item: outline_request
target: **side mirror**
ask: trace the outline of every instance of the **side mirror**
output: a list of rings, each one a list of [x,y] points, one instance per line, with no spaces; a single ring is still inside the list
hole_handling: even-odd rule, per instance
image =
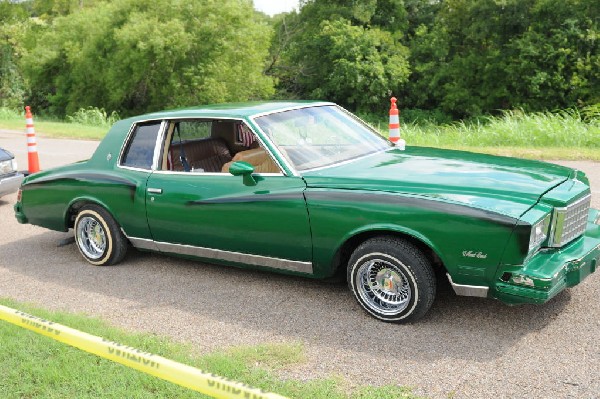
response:
[[[238,161],[232,163],[229,168],[230,173],[235,176],[243,176],[243,180],[244,184],[249,186],[253,186],[257,184],[256,179],[252,175],[254,172],[254,167],[250,164],[246,162],[242,161]]]

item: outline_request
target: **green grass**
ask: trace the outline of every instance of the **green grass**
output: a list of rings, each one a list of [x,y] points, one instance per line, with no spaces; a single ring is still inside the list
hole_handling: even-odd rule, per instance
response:
[[[526,158],[541,159],[600,160],[600,112],[591,108],[583,110],[583,116],[578,110],[568,110],[555,113],[526,113],[518,111],[507,111],[500,117],[484,117],[470,121],[464,121],[438,125],[424,122],[416,123],[403,123],[401,133],[409,146],[426,146],[455,149]],[[106,133],[109,125],[116,115],[107,115],[102,109],[79,110],[70,120],[86,123],[69,123],[35,118],[36,131],[42,136],[83,139],[102,139]],[[15,112],[0,108],[0,128],[19,130],[24,130],[24,117]],[[387,137],[387,116],[383,115],[380,120],[368,117],[369,121],[383,133]]]
[[[108,121],[101,124],[101,119],[91,117],[89,113],[85,112],[73,115],[71,123],[38,117],[34,113],[34,125],[37,134],[45,137],[81,139],[99,140],[103,138],[109,130],[110,126],[108,122],[112,120],[113,116],[108,116]],[[25,131],[25,120],[24,115],[5,108],[0,108],[0,129],[4,129]]]
[[[404,139],[413,145],[479,147],[513,147],[536,148],[595,148],[600,149],[600,118],[594,118],[586,122],[576,109],[554,113],[526,113],[515,111],[506,111],[501,117],[487,117],[468,122],[463,121],[439,126],[408,124],[403,127]]]
[[[401,135],[409,146],[426,146],[455,149],[526,158],[541,159],[577,159],[600,160],[600,118],[597,112],[582,115],[576,110],[568,110],[555,113],[525,113],[518,111],[506,111],[501,117],[484,117],[471,121],[463,121],[439,125],[427,123],[403,123],[401,129]],[[386,121],[374,122],[371,116],[370,121],[383,135],[388,136]]]
[[[7,398],[206,398],[200,394],[79,350],[0,320],[0,397]],[[95,335],[149,352],[268,391],[293,398],[344,399],[415,398],[409,389],[396,386],[372,387],[358,387],[348,394],[346,381],[333,378],[308,381],[284,380],[277,377],[277,370],[305,361],[303,347],[299,344],[267,344],[250,347],[240,347],[202,355],[195,354],[189,345],[178,344],[154,335],[129,333],[112,327],[97,319],[61,312],[51,312],[5,299],[0,299],[1,304]]]

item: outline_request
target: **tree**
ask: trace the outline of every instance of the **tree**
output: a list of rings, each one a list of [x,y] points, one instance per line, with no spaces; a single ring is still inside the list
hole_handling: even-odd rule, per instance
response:
[[[25,61],[26,72],[39,96],[49,102],[52,113],[62,115],[71,113],[82,107],[95,106],[130,114],[178,106],[264,98],[273,93],[273,79],[262,74],[269,43],[269,27],[257,19],[250,1],[231,0],[196,2],[173,0],[116,0],[87,8],[53,20],[52,27],[40,39]]]
[[[331,1],[315,0],[301,3],[301,12],[285,15],[275,24],[276,38],[271,54],[276,56],[270,70],[279,80],[279,90],[293,96],[334,101],[355,110],[370,111],[381,107],[388,97],[406,82],[409,73],[407,48],[400,43],[407,25],[406,13],[401,0],[371,0],[365,1],[339,0]]]
[[[509,79],[515,94],[515,106],[530,110],[579,106],[600,103],[600,32],[599,28],[600,3],[592,1],[579,1],[569,0],[558,2],[543,0],[538,0],[531,10],[531,25],[521,36],[514,39],[507,47],[511,55]]]
[[[8,2],[0,1],[0,107],[7,107],[13,109],[21,108],[26,90],[26,86],[19,67],[19,61],[24,51],[23,40],[25,33],[29,28],[28,14],[25,8],[19,4],[12,4]]]
[[[540,110],[562,108],[578,105],[592,104],[599,101],[600,81],[598,28],[599,2],[591,0],[568,0],[557,2],[550,0],[447,0],[439,4],[433,20],[425,13],[411,19],[425,21],[411,33],[409,44],[412,74],[405,96],[417,107],[440,108],[456,117],[470,116],[518,107],[528,110]],[[419,0],[410,0],[413,4]]]

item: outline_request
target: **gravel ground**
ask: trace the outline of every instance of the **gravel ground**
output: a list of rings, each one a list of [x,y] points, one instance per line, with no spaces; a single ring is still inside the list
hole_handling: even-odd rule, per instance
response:
[[[84,262],[74,245],[58,246],[59,242],[71,235],[16,223],[12,210],[15,194],[0,199],[0,296],[33,303],[48,308],[79,312],[101,317],[115,325],[132,330],[154,333],[191,343],[201,352],[231,346],[275,342],[302,342],[307,350],[307,362],[282,371],[283,376],[304,379],[340,375],[350,384],[397,384],[411,386],[419,393],[435,398],[600,398],[600,301],[600,276],[594,275],[575,288],[564,292],[545,305],[509,307],[492,300],[455,296],[447,286],[442,287],[428,316],[420,322],[409,325],[386,324],[367,316],[358,306],[345,285],[210,265],[131,250],[123,263],[116,267],[96,268]],[[88,157],[98,143],[89,141],[43,139],[39,139],[41,167],[46,168]],[[600,208],[600,163],[583,162],[559,162],[586,171],[591,178],[594,191],[593,206]],[[23,169],[25,165],[25,138],[8,131],[0,131],[0,146],[14,150]]]

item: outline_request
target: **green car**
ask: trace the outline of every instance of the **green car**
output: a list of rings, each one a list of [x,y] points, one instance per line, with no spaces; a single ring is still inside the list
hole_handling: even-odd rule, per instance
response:
[[[447,278],[458,295],[496,298],[508,304],[544,303],[568,287],[576,285],[595,270],[600,260],[600,211],[590,208],[591,193],[587,177],[580,171],[541,162],[422,147],[396,148],[355,116],[330,102],[262,102],[209,106],[152,113],[116,122],[90,160],[29,175],[23,182],[15,208],[17,221],[60,231],[73,228],[77,247],[87,262],[99,266],[116,264],[124,258],[128,247],[203,260],[207,262],[268,270],[314,278],[345,277],[358,302],[368,313],[383,321],[400,322],[416,320],[426,314],[435,299],[438,278]]]

